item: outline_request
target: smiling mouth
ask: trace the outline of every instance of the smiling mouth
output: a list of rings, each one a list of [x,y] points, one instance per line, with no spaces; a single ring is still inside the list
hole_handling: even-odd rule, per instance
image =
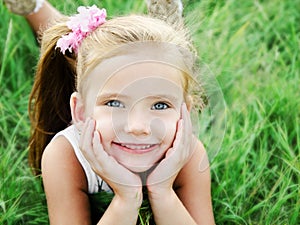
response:
[[[126,151],[132,153],[143,153],[151,151],[158,145],[156,144],[129,144],[119,143],[113,142],[113,144],[117,145],[121,150]]]

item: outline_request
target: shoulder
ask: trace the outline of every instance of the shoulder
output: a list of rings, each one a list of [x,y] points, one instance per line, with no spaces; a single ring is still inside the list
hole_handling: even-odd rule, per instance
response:
[[[63,136],[58,136],[52,141],[51,141],[43,152],[41,166],[42,164],[42,174],[44,182],[47,182],[47,179],[51,179],[54,177],[58,177],[63,178],[67,180],[72,178],[80,178],[74,181],[85,181],[85,174],[80,163],[77,158],[73,148],[70,142]],[[78,182],[78,185],[82,188],[87,189],[87,183]]]
[[[49,143],[44,152],[42,158],[42,178],[47,201],[49,216],[51,224],[86,224],[90,217],[89,207],[88,188],[87,180],[83,169],[75,154],[72,146],[68,140],[63,136],[59,136]]]
[[[55,165],[55,164],[59,164],[60,162],[68,160],[72,160],[73,158],[72,156],[74,155],[75,156],[73,148],[69,141],[63,136],[58,136],[47,145],[43,153],[42,158],[42,165],[44,165],[50,162]],[[64,156],[70,156],[70,159],[69,158]]]
[[[76,169],[78,164],[79,166],[79,161],[78,161],[75,153],[74,144],[76,148],[76,138],[74,132],[74,126],[70,126],[56,134],[54,137],[46,147],[43,153],[41,165],[42,165],[42,173],[48,172],[48,170],[53,169],[55,169],[53,167],[60,169],[66,169],[66,167],[75,166]]]

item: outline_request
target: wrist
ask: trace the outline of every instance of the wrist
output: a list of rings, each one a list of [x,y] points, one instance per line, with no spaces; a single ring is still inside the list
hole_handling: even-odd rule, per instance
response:
[[[142,189],[140,188],[133,188],[128,191],[124,193],[115,193],[115,197],[114,197],[119,204],[123,204],[128,206],[128,205],[139,208],[141,205],[143,200],[143,196]]]
[[[148,181],[147,185],[147,189],[149,194],[152,195],[163,195],[168,194],[172,192],[173,192],[173,182],[169,182],[165,183],[166,182],[154,183],[149,183]]]
[[[163,190],[159,191],[153,192],[148,192],[148,197],[151,208],[153,213],[157,220],[158,215],[161,215],[163,218],[165,214],[170,212],[168,211],[173,208],[176,204],[178,202],[176,202],[178,198],[174,190]]]
[[[169,196],[176,195],[172,187],[161,187],[153,185],[147,187],[148,191],[148,195],[149,201],[161,201],[166,198],[169,198]]]
[[[115,193],[115,194],[107,209],[106,210],[98,223],[98,225],[116,224],[136,224],[138,218],[140,206],[141,206],[142,199],[139,195],[139,192],[136,192],[136,195],[120,195]]]

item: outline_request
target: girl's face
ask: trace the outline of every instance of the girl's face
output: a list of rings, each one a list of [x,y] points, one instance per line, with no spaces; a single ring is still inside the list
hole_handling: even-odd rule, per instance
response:
[[[101,135],[101,139],[104,149],[109,155],[114,157],[118,162],[133,172],[142,172],[147,170],[160,161],[164,156],[166,152],[172,145],[175,135],[178,121],[180,117],[180,112],[181,106],[184,100],[184,92],[182,88],[182,73],[177,69],[169,65],[157,62],[140,62],[125,66],[113,74],[109,73],[102,64],[94,69],[89,76],[89,89],[87,92],[88,99],[95,99],[93,107],[88,101],[85,107],[92,108],[91,115],[96,121],[96,126]]]

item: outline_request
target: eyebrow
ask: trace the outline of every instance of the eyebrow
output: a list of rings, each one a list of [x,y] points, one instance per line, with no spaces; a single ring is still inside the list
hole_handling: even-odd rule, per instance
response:
[[[121,98],[126,99],[130,98],[128,96],[116,93],[102,93],[104,94],[97,95],[96,100],[96,102],[98,102],[102,100],[103,99],[108,99]]]
[[[164,94],[160,94],[158,95],[149,95],[150,98],[155,99],[167,99],[175,102],[179,100],[177,96]]]
[[[96,102],[98,102],[102,100],[103,99],[112,99],[116,98],[129,99],[130,97],[126,95],[115,93],[105,93],[98,95],[96,98]],[[177,96],[165,94],[151,95],[150,93],[149,95],[144,98],[149,98],[157,100],[166,99],[170,100],[175,102],[179,100]]]

